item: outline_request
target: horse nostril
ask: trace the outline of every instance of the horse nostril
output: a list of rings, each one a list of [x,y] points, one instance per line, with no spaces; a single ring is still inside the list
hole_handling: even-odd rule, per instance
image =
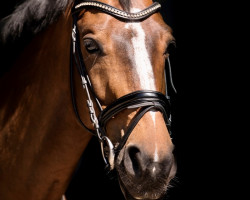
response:
[[[151,156],[147,154],[143,153],[143,151],[136,146],[134,145],[126,148],[124,160],[124,166],[127,173],[129,175],[133,177],[140,178],[146,176],[150,177],[153,179],[157,179],[159,176],[168,177],[169,175],[174,162],[173,161],[173,156],[171,155],[166,155],[165,158],[160,160],[156,162],[152,159],[152,154]]]
[[[134,169],[135,173],[137,173],[140,169],[139,158],[140,154],[139,156],[140,152],[139,149],[135,147],[131,147],[130,149],[129,147],[129,156],[131,160],[133,169]]]
[[[142,172],[142,161],[140,149],[135,146],[131,146],[127,148],[127,155],[125,157],[125,162],[124,164],[126,169],[128,173],[134,176],[137,175],[135,176],[139,175],[140,176]]]

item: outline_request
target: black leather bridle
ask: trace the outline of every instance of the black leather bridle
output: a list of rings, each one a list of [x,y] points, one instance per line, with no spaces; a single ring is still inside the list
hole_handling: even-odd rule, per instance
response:
[[[171,121],[170,106],[170,97],[159,92],[148,90],[142,90],[133,92],[121,97],[109,105],[103,110],[97,97],[93,89],[84,64],[80,47],[79,34],[77,28],[77,15],[82,9],[93,8],[101,11],[126,22],[137,21],[142,21],[144,20],[156,12],[158,12],[161,6],[159,3],[154,3],[146,9],[136,13],[129,13],[106,4],[96,1],[85,1],[74,6],[72,10],[73,21],[72,38],[70,66],[71,66],[71,92],[73,105],[77,118],[84,128],[96,136],[97,136],[101,145],[102,155],[107,168],[110,170],[114,169],[114,164],[115,158],[123,147],[135,127],[143,116],[148,112],[152,110],[157,110],[162,113],[169,132],[170,132]],[[139,109],[135,116],[130,123],[118,146],[115,147],[107,136],[106,131],[106,124],[111,118],[125,109]],[[83,87],[88,97],[87,102],[90,114],[90,118],[94,126],[95,130],[89,129],[82,121],[79,114],[75,98],[73,83],[73,60],[74,60],[81,78]],[[168,63],[169,68],[168,69],[170,79],[170,83],[174,91],[175,90],[172,79],[170,63]],[[99,108],[100,113],[98,117],[96,115],[92,97]],[[166,91],[168,87],[166,86]],[[168,94],[167,90],[166,94]]]

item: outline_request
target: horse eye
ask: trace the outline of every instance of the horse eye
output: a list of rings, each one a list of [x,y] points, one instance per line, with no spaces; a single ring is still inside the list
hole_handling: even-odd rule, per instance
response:
[[[175,53],[176,48],[176,44],[175,41],[171,41],[168,45],[166,51],[164,52],[164,56],[166,56],[166,57]]]
[[[97,43],[97,42],[92,39],[86,38],[88,39],[84,39],[83,42],[85,47],[88,52],[92,54],[93,53],[97,53],[95,52],[99,51],[99,47]]]

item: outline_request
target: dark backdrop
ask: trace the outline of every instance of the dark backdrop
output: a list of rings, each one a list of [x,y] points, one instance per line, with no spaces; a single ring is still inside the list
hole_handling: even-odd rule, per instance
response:
[[[235,187],[242,182],[235,182],[235,176],[243,176],[236,166],[241,166],[241,161],[236,153],[237,135],[241,124],[234,124],[237,117],[234,112],[239,106],[233,101],[238,98],[239,89],[235,84],[237,73],[239,59],[236,63],[233,59],[238,49],[234,49],[233,43],[242,42],[240,37],[236,38],[233,31],[239,25],[233,16],[237,13],[228,11],[228,2],[220,5],[215,1],[160,0],[163,6],[162,11],[165,21],[173,28],[173,34],[176,39],[177,47],[175,56],[171,58],[174,83],[177,89],[177,95],[172,95],[173,129],[173,141],[176,147],[175,152],[178,168],[176,181],[173,183],[174,187],[169,189],[168,200],[175,200],[190,199],[194,200],[215,199],[231,197],[235,197]],[[69,200],[81,200],[86,198],[93,199],[123,200],[122,196],[116,180],[110,180],[104,173],[99,145],[94,138],[84,154],[83,162],[89,162],[88,166],[79,165],[79,169],[73,178],[67,193]],[[0,19],[13,10],[14,2],[21,2],[21,0],[1,2]],[[1,62],[4,58],[4,53],[1,49]],[[230,77],[233,66],[234,77]],[[237,199],[240,199],[237,192]],[[12,57],[6,61],[11,61]]]

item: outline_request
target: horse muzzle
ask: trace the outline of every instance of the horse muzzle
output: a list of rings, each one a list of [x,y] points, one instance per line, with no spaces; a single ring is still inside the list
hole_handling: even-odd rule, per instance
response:
[[[137,146],[132,145],[125,148],[122,152],[121,158],[117,159],[122,161],[118,164],[117,162],[116,168],[118,175],[120,183],[121,188],[127,200],[132,200],[139,199],[148,200],[159,199],[163,198],[166,194],[169,183],[171,179],[175,176],[176,170],[176,165],[174,157],[172,153],[171,153],[163,159],[156,162],[154,162],[150,156],[146,154],[144,149]]]

